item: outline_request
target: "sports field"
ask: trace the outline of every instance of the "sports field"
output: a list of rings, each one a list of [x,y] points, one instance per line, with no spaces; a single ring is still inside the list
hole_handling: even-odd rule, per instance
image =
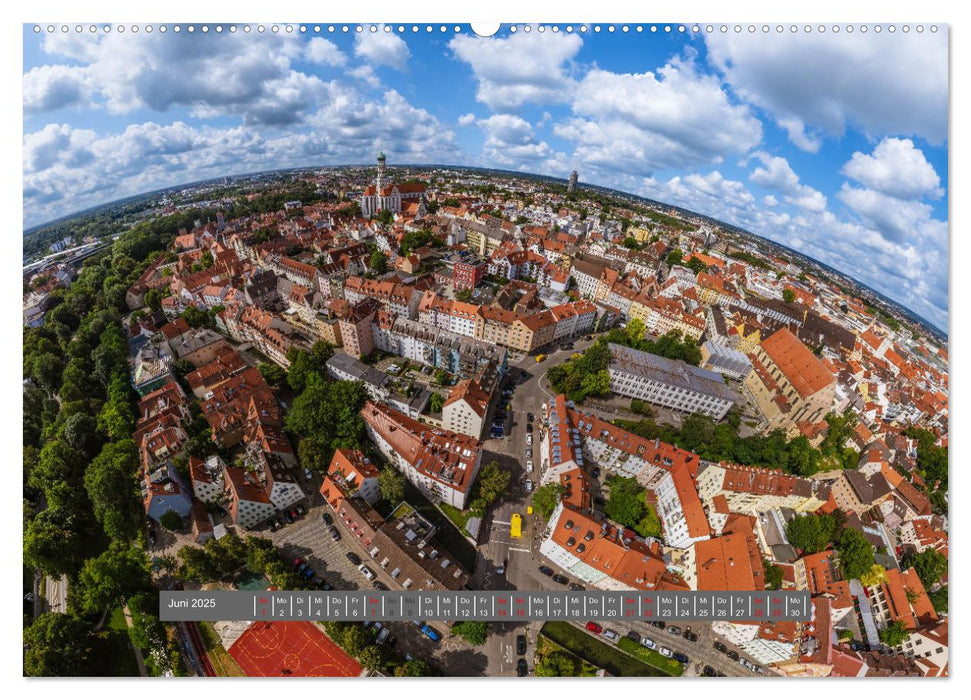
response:
[[[255,622],[231,645],[229,652],[247,676],[264,677],[282,677],[286,676],[307,677],[313,676],[336,677],[357,677],[362,670],[359,664],[342,650],[319,629],[313,623],[304,621],[288,622]]]

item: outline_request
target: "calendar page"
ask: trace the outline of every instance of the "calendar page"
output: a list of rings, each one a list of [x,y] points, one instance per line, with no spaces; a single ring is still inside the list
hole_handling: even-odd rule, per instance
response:
[[[23,675],[33,677],[666,677],[825,678],[948,676],[948,236],[949,30],[947,24],[458,23],[39,23],[23,25]]]

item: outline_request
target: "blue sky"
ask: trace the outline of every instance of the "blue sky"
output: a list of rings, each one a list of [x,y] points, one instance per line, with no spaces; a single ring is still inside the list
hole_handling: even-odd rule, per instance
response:
[[[947,328],[947,90],[947,33],[774,33],[587,32],[502,30],[494,38],[477,38],[469,32],[391,32],[305,33],[155,32],[35,34],[29,25],[24,30],[24,218],[27,227],[82,209],[143,191],[216,176],[282,167],[370,162],[381,148],[392,163],[438,162],[504,168],[564,177],[576,166],[582,181],[615,187],[711,215],[786,244],[839,269],[904,304],[939,327]]]

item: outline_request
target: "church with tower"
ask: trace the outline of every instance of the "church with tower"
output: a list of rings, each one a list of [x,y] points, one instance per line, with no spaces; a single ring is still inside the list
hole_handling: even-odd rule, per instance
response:
[[[374,184],[367,187],[363,192],[360,203],[363,217],[371,217],[386,209],[396,215],[404,213],[419,216],[424,215],[424,207],[426,185],[421,183],[396,184],[387,176],[385,155],[382,151],[377,158],[377,172]]]

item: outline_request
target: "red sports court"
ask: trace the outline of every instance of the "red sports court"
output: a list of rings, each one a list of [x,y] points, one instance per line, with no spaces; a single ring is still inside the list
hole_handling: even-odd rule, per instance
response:
[[[361,666],[312,623],[304,621],[288,622],[273,621],[269,622],[258,621],[253,623],[230,647],[229,652],[247,676],[260,677],[355,677],[361,674]]]

